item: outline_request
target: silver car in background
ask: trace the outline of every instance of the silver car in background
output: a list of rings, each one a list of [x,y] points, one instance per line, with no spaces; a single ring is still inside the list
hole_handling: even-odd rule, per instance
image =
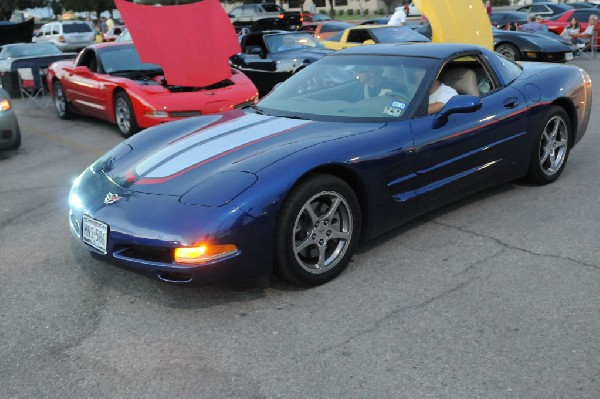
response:
[[[33,42],[49,42],[53,43],[62,51],[78,51],[91,44],[95,44],[96,34],[89,23],[82,21],[61,21],[44,24],[35,35],[34,33]]]

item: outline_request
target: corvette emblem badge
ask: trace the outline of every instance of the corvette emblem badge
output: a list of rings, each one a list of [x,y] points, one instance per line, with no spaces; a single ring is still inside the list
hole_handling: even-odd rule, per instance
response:
[[[106,196],[104,200],[104,204],[112,204],[121,199],[122,197],[118,196],[120,195],[114,194],[109,192]]]

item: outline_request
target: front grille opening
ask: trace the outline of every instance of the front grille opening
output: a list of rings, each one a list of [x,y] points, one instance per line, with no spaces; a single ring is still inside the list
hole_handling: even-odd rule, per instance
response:
[[[12,131],[10,130],[5,130],[3,131],[2,132],[2,139],[10,139],[12,136]]]
[[[147,246],[130,246],[123,249],[121,256],[129,258],[153,262],[166,263],[172,263],[174,258],[174,253],[173,249]]]
[[[191,117],[200,116],[203,114],[199,111],[174,111],[176,112],[171,112],[169,113],[171,117]]]

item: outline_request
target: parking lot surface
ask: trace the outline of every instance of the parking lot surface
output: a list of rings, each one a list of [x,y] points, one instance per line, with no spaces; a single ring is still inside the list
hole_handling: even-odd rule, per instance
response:
[[[600,387],[600,266],[598,254],[600,231],[600,107],[595,104],[587,135],[572,152],[563,175],[555,183],[541,188],[518,182],[483,191],[362,245],[348,268],[338,279],[314,289],[297,289],[275,279],[189,289],[164,284],[95,260],[69,235],[67,194],[72,180],[96,158],[122,140],[115,126],[83,117],[70,121],[58,120],[51,107],[44,109],[15,101],[23,137],[22,149],[0,154],[0,398],[163,397],[226,398],[597,398]],[[576,60],[596,82],[600,82],[600,60]],[[594,85],[594,95],[600,99],[599,84]]]

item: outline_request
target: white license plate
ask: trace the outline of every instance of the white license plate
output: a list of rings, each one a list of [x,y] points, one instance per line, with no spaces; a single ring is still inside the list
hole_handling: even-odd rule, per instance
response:
[[[106,254],[107,241],[108,235],[108,225],[104,223],[94,219],[86,215],[83,216],[82,233],[82,238],[84,242],[91,246],[95,249],[104,254]]]
[[[565,58],[568,62],[569,61],[574,59],[573,53],[570,52],[565,54]]]

